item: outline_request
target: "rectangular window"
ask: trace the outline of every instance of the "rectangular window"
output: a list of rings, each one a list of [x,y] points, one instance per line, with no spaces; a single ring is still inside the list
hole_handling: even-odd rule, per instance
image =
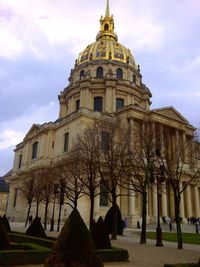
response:
[[[118,98],[116,100],[116,110],[122,109],[124,106],[124,99]]]
[[[68,131],[67,133],[64,134],[64,152],[68,151],[69,135]]]
[[[19,155],[18,167],[20,170],[22,163],[22,154]]]
[[[19,189],[15,188],[14,195],[13,203],[13,207],[16,207],[17,197],[17,192],[18,190]]]
[[[94,100],[94,111],[102,112],[103,101],[102,97],[95,97]]]
[[[100,184],[100,206],[107,207],[108,205],[108,194],[107,183],[106,183],[103,181],[101,181]]]
[[[80,100],[76,100],[76,111],[78,111],[80,107]]]
[[[37,158],[38,148],[38,142],[35,142],[32,146],[32,159],[36,159]]]

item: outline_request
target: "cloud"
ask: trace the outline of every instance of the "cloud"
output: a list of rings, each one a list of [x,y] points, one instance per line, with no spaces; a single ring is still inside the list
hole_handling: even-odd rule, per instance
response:
[[[15,145],[20,142],[21,142],[22,138],[23,140],[24,133],[20,132],[17,132],[11,129],[7,129],[2,132],[1,131],[0,138],[0,149],[5,149],[10,147],[11,146]]]

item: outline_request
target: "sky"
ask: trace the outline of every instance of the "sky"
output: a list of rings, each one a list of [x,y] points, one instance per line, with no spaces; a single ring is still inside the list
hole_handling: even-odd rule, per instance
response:
[[[57,120],[59,111],[58,98],[58,93],[67,86],[70,70],[74,67],[74,63],[80,52],[89,44],[94,42],[99,29],[99,22],[100,16],[105,14],[106,0],[0,0],[0,176],[4,175],[12,168],[13,162],[15,145],[21,142],[33,123],[41,123]],[[200,22],[200,0],[110,0],[110,8],[115,20],[115,30],[121,43],[131,50],[136,62],[140,65],[143,81],[151,91],[153,95],[151,109],[169,106],[174,106],[194,127],[199,127],[200,123],[200,36],[199,32]]]

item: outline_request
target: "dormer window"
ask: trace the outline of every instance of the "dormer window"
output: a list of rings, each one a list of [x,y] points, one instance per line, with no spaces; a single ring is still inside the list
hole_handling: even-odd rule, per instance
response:
[[[103,79],[103,68],[102,67],[98,67],[96,71],[96,78],[101,79]]]
[[[109,30],[109,25],[107,24],[104,25],[104,30],[107,31]]]
[[[80,75],[80,79],[82,79],[83,78],[85,74],[84,70],[81,70]]]
[[[117,79],[121,79],[119,80],[123,79],[123,72],[121,68],[118,68],[116,73]]]
[[[32,159],[36,159],[37,158],[38,148],[38,142],[35,142],[32,146]]]

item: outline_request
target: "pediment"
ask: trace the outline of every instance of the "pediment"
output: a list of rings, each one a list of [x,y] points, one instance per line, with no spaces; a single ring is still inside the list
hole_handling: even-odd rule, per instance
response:
[[[172,119],[188,124],[189,124],[188,120],[182,115],[173,107],[163,107],[165,108],[155,109],[151,111],[165,116]]]
[[[37,134],[40,130],[41,129],[41,125],[37,124],[33,124],[29,131],[28,132],[25,136],[24,140],[26,140],[26,139],[34,137],[36,134],[37,136]]]

